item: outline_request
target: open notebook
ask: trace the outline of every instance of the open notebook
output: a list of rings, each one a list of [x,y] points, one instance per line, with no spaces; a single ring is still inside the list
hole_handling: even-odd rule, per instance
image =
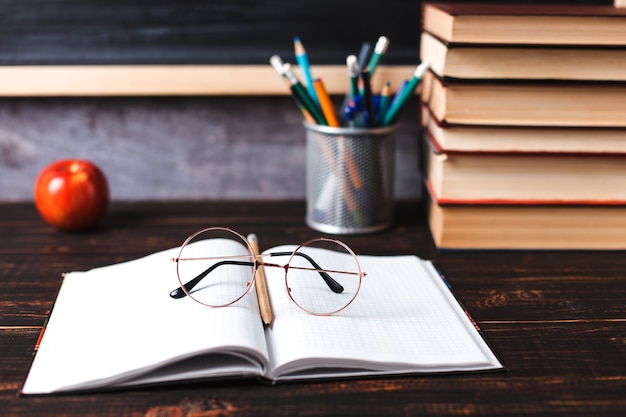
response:
[[[169,259],[177,254],[178,249],[171,249],[131,261],[81,272],[66,274],[34,360],[22,390],[23,395],[106,389],[200,379],[254,377],[272,381],[303,380],[321,378],[490,370],[503,368],[431,263],[412,256],[359,256],[362,268],[367,273],[358,296],[348,308],[332,316],[323,317],[307,315],[287,297],[282,268],[266,268],[265,272],[274,314],[273,326],[265,327],[262,323],[255,291],[251,291],[234,305],[222,308],[206,307],[188,298],[176,300],[169,297],[170,291],[178,285],[174,265]],[[295,248],[284,246],[267,251],[287,251]],[[341,256],[328,251],[324,256]]]

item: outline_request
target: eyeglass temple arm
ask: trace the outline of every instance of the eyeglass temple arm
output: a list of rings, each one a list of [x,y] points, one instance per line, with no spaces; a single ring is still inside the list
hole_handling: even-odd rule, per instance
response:
[[[308,255],[304,253],[300,252],[274,252],[269,254],[271,256],[289,256],[293,254],[304,258],[315,268],[319,270],[318,272],[324,281],[333,292],[337,293],[341,293],[344,291],[344,287],[331,277],[328,273],[324,272],[320,266]]]
[[[234,261],[226,260],[214,264],[201,273],[196,277],[186,283],[181,287],[177,288],[170,293],[170,297],[177,299],[183,298],[204,278],[210,273],[218,267],[224,265],[233,265],[248,266],[252,266],[255,264],[251,262],[238,261]]]
[[[214,264],[201,273],[196,277],[186,283],[181,287],[177,288],[170,293],[170,297],[177,299],[183,298],[203,279],[210,273],[218,267],[222,265],[229,265],[252,266],[255,264],[251,262],[237,261],[232,261],[226,260]],[[327,273],[323,271],[318,271],[318,272],[324,281],[333,292],[338,293],[343,293],[344,288]],[[322,269],[311,257],[304,253],[300,252],[296,252],[295,254],[304,258],[316,269]],[[276,252],[268,254],[271,256],[290,256],[293,252]]]

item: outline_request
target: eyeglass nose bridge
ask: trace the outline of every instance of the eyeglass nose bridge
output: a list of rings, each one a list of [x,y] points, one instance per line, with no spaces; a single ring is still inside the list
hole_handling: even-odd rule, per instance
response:
[[[255,264],[255,269],[257,269],[262,266],[273,267],[284,269],[286,273],[289,269],[289,265],[284,265],[273,263],[261,261],[256,260]]]
[[[318,272],[321,277],[331,291],[338,294],[344,292],[344,287],[329,275],[315,260],[305,253],[297,251],[293,252],[277,252],[269,253],[268,256],[289,256],[293,259],[293,256],[300,256],[306,259],[314,268],[296,267],[292,266],[288,263],[284,265],[262,262],[260,264],[271,267],[279,267],[284,269],[286,274],[287,274],[290,268],[301,270],[312,270]]]
[[[312,268],[307,268],[291,266],[291,261],[285,265],[272,265],[285,269],[285,274],[289,273],[289,268],[304,270],[314,270],[320,275],[330,290],[337,294],[341,294],[344,290],[343,286],[330,276],[315,260],[305,253],[297,251],[293,252],[271,252],[268,256],[289,256],[291,260],[295,256],[300,256],[305,259],[314,267]],[[328,239],[319,239],[323,241]]]

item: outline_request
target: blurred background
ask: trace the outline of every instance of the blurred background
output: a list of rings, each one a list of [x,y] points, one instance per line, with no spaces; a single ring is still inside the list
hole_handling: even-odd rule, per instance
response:
[[[98,164],[108,176],[112,200],[213,199],[303,199],[305,194],[305,137],[301,114],[285,90],[273,95],[79,96],[38,94],[35,87],[23,93],[1,93],[11,89],[11,78],[0,77],[0,201],[31,201],[33,184],[40,170],[57,159],[86,158]],[[279,54],[287,61],[294,62],[292,37],[299,36],[303,40],[312,65],[344,65],[346,55],[357,54],[363,41],[374,44],[379,35],[387,35],[392,42],[380,65],[418,65],[422,2],[409,0],[371,1],[269,1],[143,0],[115,1],[80,0],[0,0],[0,68],[109,65],[268,65],[270,55]],[[415,198],[421,195],[418,161],[419,124],[416,98],[403,110],[397,140],[395,197]],[[32,82],[34,87],[46,76],[42,72]],[[613,3],[609,1],[585,1],[577,3]],[[337,105],[343,99],[336,94]]]

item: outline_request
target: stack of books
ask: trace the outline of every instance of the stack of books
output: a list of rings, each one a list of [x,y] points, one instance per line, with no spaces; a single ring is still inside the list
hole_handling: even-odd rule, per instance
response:
[[[429,200],[429,222],[435,243],[440,248],[477,249],[626,249],[626,9],[605,5],[531,5],[456,3],[429,3],[424,5],[421,44],[421,59],[428,62],[431,70],[423,77],[421,119],[424,135],[424,171]]]

